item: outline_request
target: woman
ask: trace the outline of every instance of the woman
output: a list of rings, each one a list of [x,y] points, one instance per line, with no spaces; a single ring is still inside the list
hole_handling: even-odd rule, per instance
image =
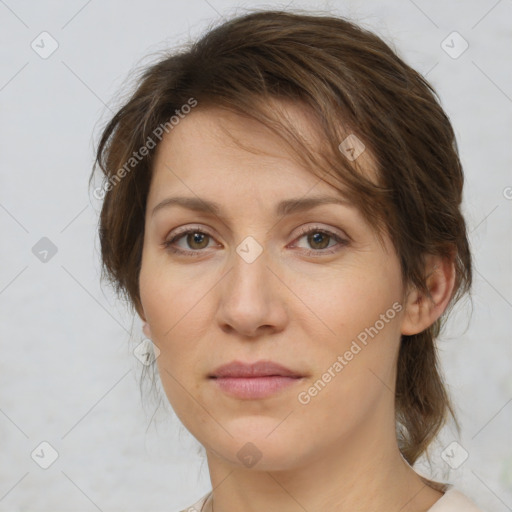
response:
[[[411,468],[453,413],[439,370],[434,342],[448,311],[471,286],[471,258],[461,206],[463,177],[453,130],[429,83],[401,60],[380,38],[341,18],[264,10],[235,18],[212,30],[195,43],[147,68],[134,93],[103,130],[96,159],[104,174],[100,228],[101,249],[105,275],[127,297],[144,323],[143,332],[154,344],[159,375],[168,400],[184,425],[205,449],[213,490],[188,509],[219,512],[264,511],[477,511],[476,505],[452,486],[427,480]]]

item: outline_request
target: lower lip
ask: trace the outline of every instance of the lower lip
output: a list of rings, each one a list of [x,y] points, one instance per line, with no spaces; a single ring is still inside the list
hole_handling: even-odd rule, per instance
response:
[[[263,377],[239,378],[231,378],[227,377],[211,379],[219,386],[221,390],[230,395],[237,398],[248,399],[254,399],[265,398],[275,394],[280,391],[302,380],[301,378],[296,378],[280,376],[267,376]]]

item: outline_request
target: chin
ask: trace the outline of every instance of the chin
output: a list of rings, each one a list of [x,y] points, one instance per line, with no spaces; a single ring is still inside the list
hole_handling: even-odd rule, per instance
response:
[[[286,429],[278,430],[282,427],[275,428],[277,424],[274,420],[271,429],[266,428],[269,423],[265,422],[265,428],[258,429],[254,424],[252,428],[252,435],[246,431],[232,428],[232,425],[226,425],[226,429],[231,433],[233,438],[227,434],[219,438],[204,440],[206,445],[215,447],[215,455],[238,469],[254,471],[284,471],[296,468],[305,463],[304,442],[304,435],[295,440]],[[297,448],[300,447],[302,451]]]

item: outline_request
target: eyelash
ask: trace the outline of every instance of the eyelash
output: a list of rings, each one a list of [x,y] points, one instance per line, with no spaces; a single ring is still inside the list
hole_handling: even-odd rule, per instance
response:
[[[193,257],[201,256],[205,253],[205,249],[199,250],[186,250],[179,249],[173,246],[175,242],[184,236],[190,233],[200,233],[212,238],[213,236],[199,228],[189,228],[175,234],[171,239],[164,242],[163,245],[166,249],[173,253]],[[314,226],[310,228],[306,228],[299,233],[297,240],[311,233],[320,233],[324,234],[338,242],[341,247],[348,245],[349,241],[341,237],[335,233],[324,228]],[[341,249],[333,250],[331,248],[318,250],[310,249],[303,249],[307,256],[312,256],[316,257],[328,254],[333,254]]]

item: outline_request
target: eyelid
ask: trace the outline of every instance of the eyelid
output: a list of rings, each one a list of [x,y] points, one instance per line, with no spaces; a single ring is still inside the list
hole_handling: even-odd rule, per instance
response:
[[[316,230],[321,232],[325,232],[329,234],[344,240],[348,242],[351,238],[345,232],[331,227],[324,227],[317,223],[312,223],[312,225],[300,226],[298,234],[294,238],[294,240],[312,231]]]
[[[204,225],[196,224],[189,224],[175,228],[170,232],[173,233],[172,237],[174,237],[180,234],[185,233],[191,230],[195,230],[203,232],[206,232],[205,228],[204,230]],[[211,229],[208,226],[207,229]]]

